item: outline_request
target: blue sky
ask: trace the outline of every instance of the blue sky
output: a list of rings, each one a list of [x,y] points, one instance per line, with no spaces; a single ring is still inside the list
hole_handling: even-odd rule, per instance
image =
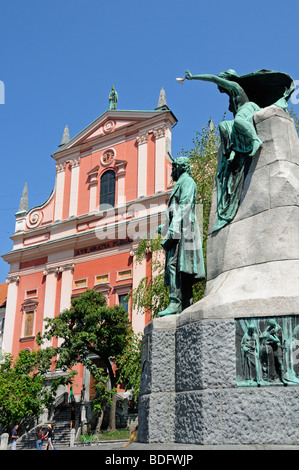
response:
[[[69,125],[71,138],[108,109],[108,96],[113,83],[119,95],[118,109],[134,109],[149,110],[157,107],[160,89],[164,86],[168,105],[179,121],[173,132],[172,152],[175,157],[182,149],[191,149],[195,131],[203,128],[211,117],[215,124],[219,123],[227,109],[227,96],[219,93],[215,85],[201,82],[189,82],[179,85],[175,79],[183,75],[187,68],[193,73],[218,73],[233,67],[240,75],[264,68],[288,72],[295,80],[299,78],[298,45],[298,1],[290,0],[285,4],[280,2],[251,0],[247,3],[238,1],[166,0],[116,0],[112,2],[97,0],[26,0],[2,0],[0,8],[0,79],[5,84],[5,104],[0,104],[0,147],[1,169],[0,204],[0,255],[9,252],[13,245],[9,237],[14,233],[15,213],[18,208],[24,184],[28,182],[29,208],[45,202],[53,189],[55,180],[55,165],[51,155],[60,143],[65,125]],[[5,281],[8,274],[8,266],[0,257],[0,283]]]

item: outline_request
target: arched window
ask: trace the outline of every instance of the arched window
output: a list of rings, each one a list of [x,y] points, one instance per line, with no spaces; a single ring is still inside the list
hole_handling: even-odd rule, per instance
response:
[[[107,170],[102,176],[100,182],[100,207],[104,205],[108,205],[113,206],[115,205],[115,172],[112,170]]]

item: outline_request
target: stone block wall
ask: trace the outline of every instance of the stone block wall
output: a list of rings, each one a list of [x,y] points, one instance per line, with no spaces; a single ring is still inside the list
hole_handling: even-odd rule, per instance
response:
[[[208,445],[259,444],[278,444],[293,445],[299,443],[299,386],[286,386],[279,384],[269,387],[238,387],[236,381],[235,324],[233,320],[186,322],[182,314],[171,321],[162,318],[153,320],[145,332],[144,346],[149,340],[151,351],[155,350],[154,354],[144,351],[142,379],[142,394],[139,404],[139,442],[172,442]],[[159,375],[154,372],[160,368]]]

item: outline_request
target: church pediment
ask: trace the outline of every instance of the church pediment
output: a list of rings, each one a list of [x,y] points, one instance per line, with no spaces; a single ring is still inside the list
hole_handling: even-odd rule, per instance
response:
[[[122,128],[127,127],[133,124],[137,121],[123,120],[119,120],[107,119],[106,122],[101,125],[93,132],[88,136],[87,136],[83,142],[86,142],[98,137],[104,136]]]
[[[88,126],[73,138],[59,148],[59,150],[53,154],[53,157],[59,157],[60,154],[66,150],[69,150],[79,145],[90,142],[95,139],[109,135],[115,132],[132,126],[136,124],[141,123],[156,116],[160,113],[156,111],[113,111],[109,110]]]

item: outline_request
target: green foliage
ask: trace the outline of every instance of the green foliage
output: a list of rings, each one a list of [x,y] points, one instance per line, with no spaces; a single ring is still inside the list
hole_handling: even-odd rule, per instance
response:
[[[54,389],[50,389],[46,392],[44,388],[45,373],[49,372],[51,363],[50,356],[39,350],[30,352],[23,349],[15,359],[9,354],[4,355],[3,361],[0,365],[0,417],[1,424],[5,431],[9,431],[14,424],[19,424],[27,417],[33,417],[38,416],[44,407],[49,405],[53,400],[54,394]]]
[[[140,392],[140,384],[141,362],[141,351],[142,337],[141,333],[137,334],[131,331],[129,336],[127,340],[127,344],[125,349],[122,354],[116,357],[116,362],[119,378],[117,383],[124,383],[127,390],[131,390],[135,398],[137,398]]]
[[[117,430],[112,432],[106,431],[101,431],[101,435],[95,434],[83,434],[80,439],[80,442],[85,443],[91,443],[89,444],[110,440],[118,440],[129,439],[130,435],[130,430],[128,429],[119,429]]]
[[[162,310],[167,307],[169,300],[169,288],[164,286],[164,259],[158,254],[161,253],[161,247],[160,243],[162,239],[160,234],[157,234],[157,238],[153,238],[149,240],[144,239],[140,242],[136,251],[136,262],[140,264],[145,257],[149,257],[152,272],[152,276],[149,280],[146,276],[140,281],[138,287],[131,292],[132,308],[137,309],[138,313],[151,312],[152,317],[154,317]]]
[[[161,271],[163,271],[156,274],[150,279],[144,277],[139,283],[138,287],[132,291],[131,295],[132,299],[132,307],[137,309],[138,312],[151,312],[152,317],[156,317],[158,313],[162,310],[167,307],[168,303],[169,295],[168,288],[164,286],[164,265],[161,265]]]
[[[90,353],[95,353],[106,362],[110,364],[109,358],[121,353],[126,344],[126,337],[129,333],[129,325],[127,313],[121,306],[108,307],[101,293],[98,293],[93,290],[88,290],[77,298],[73,299],[71,308],[63,311],[56,318],[46,318],[46,331],[43,339],[51,340],[54,337],[59,337],[62,342],[56,349],[57,359],[56,366],[63,369],[67,369],[72,367],[78,363],[83,363],[90,371],[94,370],[94,366],[89,357]]]
[[[54,351],[57,368],[64,370],[70,369],[79,363],[83,364],[90,372],[96,380],[97,397],[94,401],[94,408],[99,412],[105,404],[111,403],[111,396],[116,393],[116,385],[117,379],[113,371],[110,359],[121,355],[127,346],[127,340],[131,332],[127,312],[120,306],[108,307],[101,293],[89,290],[72,300],[71,308],[63,311],[56,318],[47,318],[44,337],[39,336],[39,343],[57,336],[60,340],[59,345]],[[90,358],[91,354],[98,356],[105,364],[105,369],[101,368]],[[106,388],[110,378],[111,388]]]
[[[93,409],[98,412],[100,412],[104,409],[107,404],[110,405],[112,404],[112,396],[117,393],[117,388],[108,388],[109,377],[104,369],[98,367],[94,364],[91,364],[89,369],[95,379],[95,384],[94,386],[96,390],[96,396],[93,400]]]
[[[143,239],[139,244],[136,251],[136,259],[137,263],[141,263],[143,260],[145,255],[149,253],[155,252],[159,250],[161,250],[161,248],[160,244],[162,240],[161,234],[156,233],[156,238],[147,239]]]

